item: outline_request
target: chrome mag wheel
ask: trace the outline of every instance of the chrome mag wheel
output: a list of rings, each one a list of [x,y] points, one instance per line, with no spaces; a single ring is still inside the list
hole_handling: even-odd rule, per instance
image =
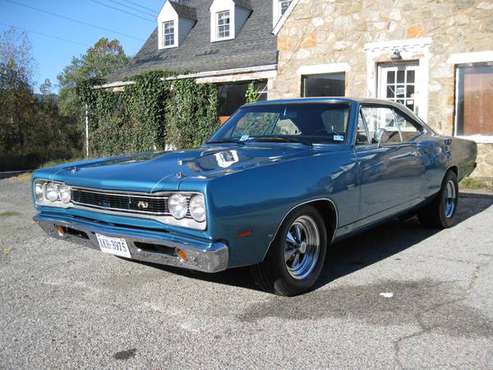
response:
[[[457,202],[457,190],[454,181],[450,180],[447,182],[446,189],[446,197],[444,206],[445,208],[445,215],[447,218],[451,218],[454,216]]]
[[[316,222],[310,216],[304,215],[299,217],[292,223],[287,232],[284,253],[285,262],[288,272],[294,279],[301,280],[309,276],[317,264],[320,253],[320,234]]]

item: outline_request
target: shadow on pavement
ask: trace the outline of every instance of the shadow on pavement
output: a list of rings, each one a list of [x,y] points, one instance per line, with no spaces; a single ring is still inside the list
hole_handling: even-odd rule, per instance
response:
[[[363,233],[354,236],[334,244],[328,254],[326,263],[315,289],[319,288],[339,278],[395,255],[432,236],[444,231],[422,227],[416,217],[404,221],[392,220]],[[167,271],[183,276],[223,284],[258,290],[252,280],[248,268],[237,268],[214,274],[209,274],[147,263],[142,263],[162,270]],[[458,224],[483,211],[493,205],[493,194],[461,193],[460,203],[456,217]]]

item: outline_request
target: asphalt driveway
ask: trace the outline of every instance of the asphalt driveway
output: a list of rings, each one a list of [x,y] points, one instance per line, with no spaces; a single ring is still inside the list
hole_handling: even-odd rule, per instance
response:
[[[400,368],[493,368],[493,196],[467,196],[460,199],[460,223],[454,228],[439,232],[422,228],[415,220],[391,223],[342,243],[331,253],[319,288],[311,293],[293,298],[281,298],[256,290],[245,269],[209,275],[131,262],[88,249],[49,239],[33,223],[28,182],[11,177],[0,181],[0,368],[200,368]]]

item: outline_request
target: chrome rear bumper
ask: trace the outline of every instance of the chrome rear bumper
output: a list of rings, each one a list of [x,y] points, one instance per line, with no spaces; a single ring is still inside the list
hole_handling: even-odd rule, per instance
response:
[[[32,218],[48,235],[55,238],[77,243],[95,249],[100,250],[96,234],[125,239],[129,248],[132,260],[147,262],[196,270],[211,273],[227,270],[229,256],[227,244],[182,237],[169,233],[126,228],[101,224],[83,220],[75,220],[70,217],[38,214]],[[177,247],[186,253],[187,259],[180,258],[176,252]]]

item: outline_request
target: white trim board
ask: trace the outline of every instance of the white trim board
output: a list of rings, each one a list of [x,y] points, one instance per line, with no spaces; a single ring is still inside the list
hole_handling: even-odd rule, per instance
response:
[[[300,66],[297,70],[297,75],[309,75],[329,73],[347,72],[351,70],[351,66],[347,63],[332,63],[330,64],[306,65]]]
[[[383,41],[367,43],[363,46],[365,51],[370,51],[386,49],[394,49],[392,48],[403,49],[420,47],[422,48],[428,46],[432,44],[432,40],[429,36],[424,38],[417,38],[398,40]]]
[[[486,51],[473,52],[461,53],[451,54],[447,61],[448,64],[466,64],[470,63],[493,62],[493,50],[488,50]]]

